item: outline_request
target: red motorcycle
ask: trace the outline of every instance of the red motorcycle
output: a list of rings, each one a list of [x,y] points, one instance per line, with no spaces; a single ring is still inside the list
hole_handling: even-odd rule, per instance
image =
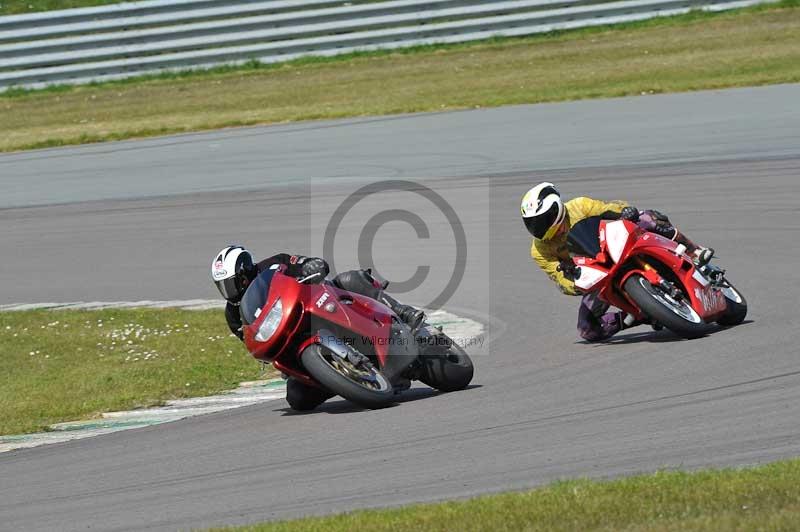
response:
[[[736,325],[744,321],[747,311],[747,303],[739,291],[726,279],[724,270],[710,264],[697,268],[685,247],[657,234],[646,231],[627,220],[604,220],[598,217],[590,217],[572,226],[567,238],[567,245],[576,267],[576,286],[585,292],[596,291],[600,299],[624,311],[637,320],[650,323],[656,328],[662,326],[685,338],[697,338],[708,332],[708,324],[714,322],[724,326]]]
[[[272,363],[277,370],[310,386],[318,387],[367,408],[385,407],[394,400],[395,394],[410,387],[412,380],[418,380],[441,391],[453,391],[465,388],[471,381],[474,369],[469,356],[439,329],[426,324],[414,331],[397,317],[391,309],[376,300],[341,289],[327,282],[312,284],[283,274],[284,266],[261,273],[249,286],[240,304],[245,345],[255,359]]]

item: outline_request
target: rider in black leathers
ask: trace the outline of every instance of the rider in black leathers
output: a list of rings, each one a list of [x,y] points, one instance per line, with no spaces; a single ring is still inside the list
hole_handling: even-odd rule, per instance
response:
[[[239,303],[251,281],[262,272],[276,265],[286,265],[285,274],[308,282],[323,282],[329,271],[329,267],[325,259],[280,253],[254,264],[251,252],[240,246],[228,246],[219,252],[212,263],[212,278],[220,292],[227,301],[225,312],[226,321],[232,333],[243,341],[242,322]],[[369,270],[351,270],[337,275],[330,281],[337,287],[375,299],[385,304],[395,312],[399,318],[415,329],[425,320],[424,312],[411,306],[402,304],[384,292],[385,284],[374,279]],[[331,396],[325,391],[305,385],[290,377],[287,382],[287,401],[295,410],[306,410],[313,409]]]

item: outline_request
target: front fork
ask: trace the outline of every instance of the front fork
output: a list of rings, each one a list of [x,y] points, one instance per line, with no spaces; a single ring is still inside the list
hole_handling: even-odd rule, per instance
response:
[[[657,270],[641,258],[637,256],[636,261],[642,268],[642,274],[653,286],[657,286],[668,295],[677,301],[682,301],[687,297],[682,290],[664,279],[657,271]]]

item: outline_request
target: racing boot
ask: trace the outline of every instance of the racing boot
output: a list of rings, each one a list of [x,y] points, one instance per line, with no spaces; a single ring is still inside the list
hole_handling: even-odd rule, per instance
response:
[[[715,254],[713,248],[709,248],[698,246],[682,233],[679,230],[675,229],[675,233],[672,238],[677,244],[682,244],[686,247],[688,252],[692,256],[694,264],[699,268],[701,268],[708,264]]]
[[[380,300],[392,309],[402,321],[410,326],[413,331],[416,331],[422,324],[425,318],[424,311],[415,308],[409,305],[405,305],[384,293],[381,293]]]
[[[694,261],[697,267],[704,267],[710,262],[714,255],[714,249],[710,248],[698,247],[692,254]]]

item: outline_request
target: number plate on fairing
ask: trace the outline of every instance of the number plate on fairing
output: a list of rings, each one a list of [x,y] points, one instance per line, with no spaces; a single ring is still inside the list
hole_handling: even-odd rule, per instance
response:
[[[608,275],[607,272],[584,265],[580,266],[581,270],[581,274],[579,278],[575,280],[575,286],[584,290],[589,290]]]

